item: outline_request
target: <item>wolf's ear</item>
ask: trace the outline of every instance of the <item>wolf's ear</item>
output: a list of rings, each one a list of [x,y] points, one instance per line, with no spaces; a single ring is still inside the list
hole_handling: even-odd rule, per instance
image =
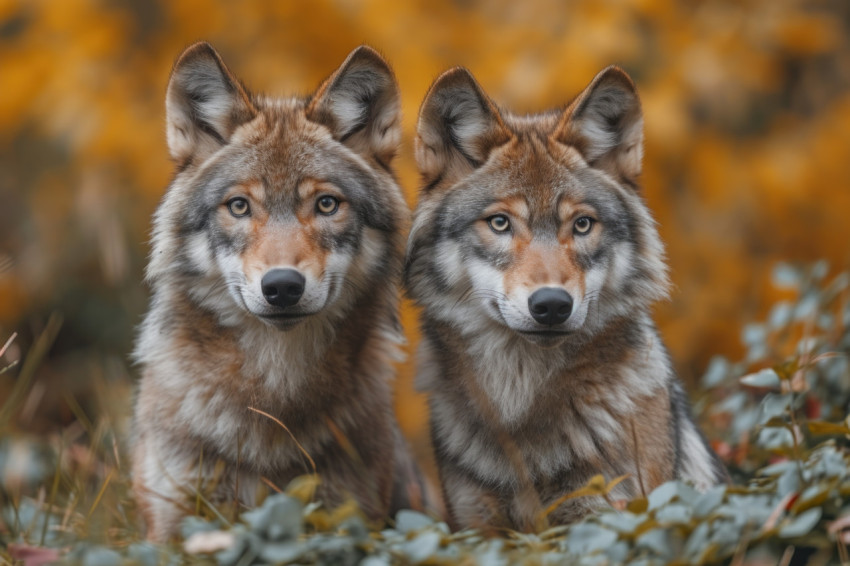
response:
[[[393,73],[387,62],[374,50],[367,46],[360,46],[350,53],[344,62],[319,88],[308,105],[307,114],[309,119],[327,126],[337,140],[364,156],[377,158],[379,162],[388,165],[397,151],[401,137],[400,100],[398,87]]]
[[[469,71],[460,66],[442,74],[430,88],[420,109],[415,144],[416,159],[424,180],[427,186],[437,179],[452,180],[470,172],[484,163],[493,149],[509,141],[511,134],[504,124],[497,108],[488,98]]]
[[[172,158],[181,163],[196,157],[206,157],[226,143],[237,126],[251,119],[256,115],[256,111],[246,90],[225,66],[220,56],[208,43],[199,42],[186,49],[176,61],[170,79],[166,95],[167,139]]]
[[[599,73],[586,88],[566,109],[553,135],[557,142],[573,146],[580,152],[589,164],[633,183],[642,171],[643,141],[643,116],[635,85],[629,76],[621,69],[615,66],[610,66]]]

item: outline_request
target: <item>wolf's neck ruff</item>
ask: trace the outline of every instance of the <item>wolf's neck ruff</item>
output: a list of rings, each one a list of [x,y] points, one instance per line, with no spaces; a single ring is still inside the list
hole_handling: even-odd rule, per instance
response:
[[[421,389],[431,391],[445,387],[448,380],[461,382],[470,398],[480,404],[490,404],[501,425],[510,430],[520,430],[529,420],[540,419],[540,414],[530,412],[531,407],[550,404],[545,400],[559,399],[563,395],[574,403],[587,404],[587,410],[592,411],[595,405],[614,419],[620,419],[633,413],[641,398],[654,395],[665,386],[669,371],[669,362],[650,319],[645,314],[635,318],[613,320],[604,330],[594,335],[577,334],[558,346],[546,348],[528,342],[510,331],[493,327],[476,334],[462,333],[448,324],[434,323],[428,336],[440,358],[445,358],[447,352],[456,361],[441,371],[426,371],[419,374],[417,384]],[[602,385],[594,396],[582,399],[577,393],[587,386]],[[488,414],[487,408],[478,407],[482,419]],[[432,361],[435,354],[425,354]]]

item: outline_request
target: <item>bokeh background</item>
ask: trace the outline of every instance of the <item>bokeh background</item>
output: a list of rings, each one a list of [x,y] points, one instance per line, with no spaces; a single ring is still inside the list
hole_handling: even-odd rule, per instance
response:
[[[172,62],[184,47],[201,38],[210,41],[251,89],[272,94],[309,93],[360,43],[368,43],[387,55],[400,81],[404,116],[404,144],[396,164],[410,205],[415,203],[418,180],[411,153],[418,105],[432,80],[450,65],[467,65],[494,100],[515,110],[531,112],[565,104],[602,68],[615,62],[625,68],[637,82],[645,111],[646,135],[644,190],[667,244],[675,287],[671,301],[657,306],[656,315],[679,372],[694,387],[712,354],[739,357],[739,323],[764,314],[773,297],[764,295],[771,267],[778,261],[808,262],[825,257],[835,269],[850,266],[850,4],[845,1],[759,0],[573,0],[505,1],[449,0],[315,0],[311,2],[126,0],[0,1],[0,345],[18,333],[0,361],[1,368],[22,358],[45,333],[56,339],[31,376],[32,382],[13,425],[20,431],[46,436],[73,422],[91,422],[106,412],[119,421],[129,414],[135,371],[127,356],[149,292],[142,283],[150,217],[172,174],[164,136],[164,94]],[[421,453],[427,453],[425,400],[412,389],[412,357],[400,370],[397,404],[401,422]],[[417,339],[415,312],[405,305],[404,318],[412,353]],[[0,374],[0,400],[11,393],[18,372]]]

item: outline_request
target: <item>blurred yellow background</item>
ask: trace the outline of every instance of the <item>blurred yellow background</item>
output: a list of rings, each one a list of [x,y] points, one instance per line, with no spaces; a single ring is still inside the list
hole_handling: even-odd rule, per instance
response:
[[[151,215],[171,176],[164,135],[164,93],[173,60],[184,47],[201,38],[210,41],[251,89],[274,94],[310,93],[359,43],[368,43],[386,55],[398,76],[403,102],[405,141],[396,165],[411,206],[419,183],[411,153],[417,109],[431,81],[450,65],[467,65],[496,102],[525,113],[565,104],[603,67],[617,62],[635,78],[644,104],[647,142],[643,186],[667,244],[675,289],[671,301],[657,307],[657,318],[680,373],[692,384],[712,354],[738,355],[740,322],[760,315],[772,299],[765,295],[771,266],[778,260],[807,262],[826,257],[835,268],[850,265],[850,4],[845,1],[739,0],[410,1],[317,0],[308,2],[88,0],[0,1],[0,345],[15,331],[20,335],[0,363],[1,368],[26,352],[53,312],[64,318],[58,340],[40,369],[18,426],[42,434],[72,419],[76,411],[97,415],[109,401],[102,399],[103,384],[127,407],[135,371],[127,360],[135,329],[146,306],[147,291],[141,282]],[[412,391],[412,357],[399,373],[398,400],[401,421],[422,452],[427,431],[424,400]],[[404,319],[413,350],[416,340],[415,312],[405,306]],[[8,373],[0,383],[0,396],[10,388]]]

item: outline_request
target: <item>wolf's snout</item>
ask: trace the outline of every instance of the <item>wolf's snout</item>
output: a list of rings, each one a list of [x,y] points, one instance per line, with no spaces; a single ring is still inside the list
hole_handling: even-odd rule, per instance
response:
[[[573,299],[565,290],[557,288],[543,288],[532,293],[528,300],[529,310],[533,318],[539,323],[549,325],[553,325],[562,323],[568,319],[572,311],[573,303]]]
[[[295,305],[300,299],[303,294],[305,286],[305,277],[295,269],[274,269],[265,274],[261,281],[262,292],[264,297],[269,304],[280,307],[287,307]]]

